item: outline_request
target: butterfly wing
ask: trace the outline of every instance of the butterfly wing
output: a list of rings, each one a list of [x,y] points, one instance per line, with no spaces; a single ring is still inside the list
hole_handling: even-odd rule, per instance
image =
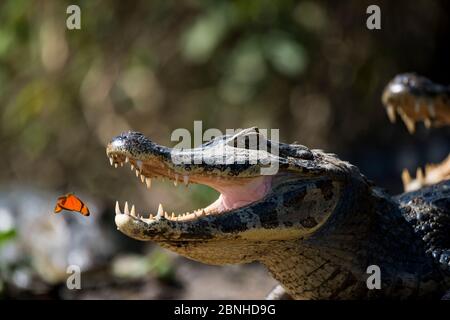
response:
[[[63,206],[65,202],[67,197],[65,196],[60,196],[57,200],[57,201],[54,211],[55,213],[59,213],[60,212],[64,209]]]
[[[89,216],[90,214],[89,210],[85,204],[83,202],[83,207],[81,208],[80,213],[84,216]]]
[[[77,197],[72,194],[69,194],[66,198],[66,199],[62,206],[63,206],[64,209],[72,211],[80,211],[83,205],[81,201]]]
[[[87,207],[79,198],[72,194],[67,194],[69,195],[59,197],[56,205],[55,210],[56,213],[61,211],[62,209],[70,211],[75,211],[79,212],[83,215],[85,216],[89,216],[90,214],[89,210]]]
[[[56,204],[54,211],[56,213],[58,213],[62,211],[62,207],[60,206],[58,205],[60,204]]]

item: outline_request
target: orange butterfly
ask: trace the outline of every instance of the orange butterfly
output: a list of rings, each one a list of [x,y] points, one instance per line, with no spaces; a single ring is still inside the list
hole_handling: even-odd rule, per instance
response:
[[[69,193],[68,195],[62,196],[58,198],[56,206],[54,210],[55,213],[58,213],[63,210],[74,211],[80,212],[83,216],[89,216],[90,214],[89,210],[85,204],[77,197],[73,194]]]

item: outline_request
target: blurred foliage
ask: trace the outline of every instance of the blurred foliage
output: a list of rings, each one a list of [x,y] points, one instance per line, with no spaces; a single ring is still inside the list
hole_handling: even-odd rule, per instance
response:
[[[0,231],[0,247],[5,243],[9,241],[14,239],[16,235],[16,231],[14,229],[10,229],[6,231]]]
[[[1,249],[3,245],[12,240],[16,237],[17,233],[17,232],[15,228],[14,222],[11,216],[7,211],[0,207],[0,252],[1,254]],[[0,262],[0,268],[1,266],[1,260]]]
[[[159,248],[155,248],[149,255],[124,255],[117,258],[112,264],[112,274],[118,277],[135,279],[138,278],[142,278],[151,275],[158,279],[169,282],[174,279],[175,273],[172,256]]]
[[[328,149],[356,162],[369,177],[396,182],[394,189],[399,190],[398,176],[403,166],[413,167],[426,161],[438,161],[444,154],[440,149],[424,150],[422,146],[431,141],[431,135],[442,142],[443,130],[428,134],[421,130],[413,139],[401,125],[390,126],[381,108],[380,93],[386,82],[398,72],[417,71],[438,81],[448,81],[449,67],[449,4],[445,1],[417,1],[412,5],[405,1],[379,2],[382,12],[382,30],[370,31],[365,28],[366,10],[371,1],[329,1],[257,0],[207,1],[197,0],[167,1],[105,1],[7,0],[0,2],[0,142],[3,158],[0,180],[1,184],[22,183],[64,192],[82,190],[104,200],[131,199],[140,207],[156,208],[157,203],[170,199],[170,210],[183,211],[207,204],[216,194],[200,187],[193,192],[173,195],[166,185],[156,185],[149,194],[125,172],[112,170],[104,153],[104,146],[113,136],[130,129],[141,131],[159,143],[171,145],[170,132],[179,127],[192,129],[194,120],[203,120],[205,128],[236,128],[257,125],[264,128],[280,128],[281,140],[290,142],[295,140],[310,147]],[[82,30],[65,29],[66,7],[75,3],[81,7]],[[395,158],[398,146],[406,146],[408,152]]]

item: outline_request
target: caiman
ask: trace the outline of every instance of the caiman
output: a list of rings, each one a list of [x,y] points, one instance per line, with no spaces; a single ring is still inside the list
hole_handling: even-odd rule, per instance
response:
[[[267,298],[322,299],[441,299],[450,287],[450,180],[444,177],[430,185],[423,184],[419,190],[391,196],[366,178],[356,166],[341,160],[335,155],[298,144],[288,144],[270,140],[256,128],[249,128],[232,135],[223,135],[193,149],[176,149],[159,145],[137,132],[126,132],[112,139],[106,149],[111,165],[118,167],[128,163],[148,188],[152,178],[171,179],[175,185],[194,183],[206,185],[220,192],[218,199],[207,207],[181,214],[167,213],[161,204],[155,213],[143,217],[133,206],[116,204],[115,222],[121,233],[138,240],[154,241],[163,247],[200,262],[217,265],[257,262],[264,264],[279,284]],[[450,117],[449,89],[412,74],[405,74],[395,78],[385,89],[383,99],[391,119],[398,113],[412,130],[411,122],[424,120],[428,126],[448,124]],[[370,266],[379,268],[380,284],[377,288],[369,286]],[[275,161],[279,168],[276,174],[266,175],[260,170]],[[257,146],[245,143],[256,137],[259,142]],[[266,159],[256,162],[251,159]]]

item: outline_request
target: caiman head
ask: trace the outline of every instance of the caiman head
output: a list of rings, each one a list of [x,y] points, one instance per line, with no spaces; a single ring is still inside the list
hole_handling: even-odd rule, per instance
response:
[[[209,186],[220,192],[219,198],[207,207],[185,213],[166,213],[161,204],[154,214],[139,214],[133,205],[130,210],[127,203],[123,207],[116,203],[115,221],[119,230],[130,237],[140,240],[150,240],[190,258],[209,264],[244,263],[256,260],[263,255],[268,242],[308,238],[324,226],[340,201],[343,188],[352,172],[358,169],[348,163],[338,160],[335,156],[297,144],[286,144],[267,139],[257,128],[249,128],[230,135],[220,136],[194,149],[176,149],[158,145],[138,132],[126,132],[112,139],[106,149],[111,165],[118,167],[128,163],[143,183],[150,187],[152,178],[163,178],[172,180],[175,185],[195,183]]]
[[[382,95],[382,100],[391,123],[396,121],[396,114],[398,114],[405,124],[410,133],[414,133],[415,129],[416,123],[422,121],[427,128],[444,126],[450,124],[450,86],[447,86],[435,83],[428,79],[413,73],[407,73],[398,75],[387,84]]]

